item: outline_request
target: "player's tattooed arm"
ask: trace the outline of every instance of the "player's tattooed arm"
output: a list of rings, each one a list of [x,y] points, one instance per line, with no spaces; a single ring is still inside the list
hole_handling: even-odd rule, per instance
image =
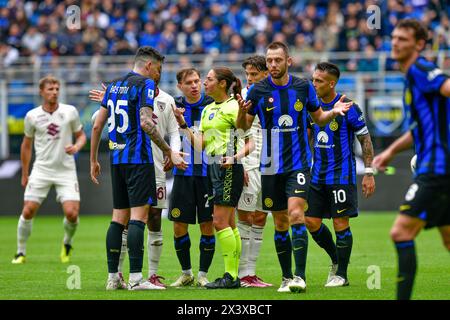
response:
[[[357,137],[362,147],[363,159],[366,170],[366,172],[362,180],[362,189],[363,195],[367,198],[373,194],[375,190],[375,181],[371,167],[374,155],[373,147],[371,139],[370,134],[365,134],[363,135],[358,135]],[[369,167],[372,172],[367,172]]]
[[[141,127],[150,137],[153,142],[166,154],[170,152],[171,150],[169,146],[164,139],[158,132],[155,124],[152,119],[152,115],[153,111],[148,107],[140,108],[140,121]]]
[[[365,167],[367,168],[371,167],[374,156],[374,152],[370,134],[367,134],[363,135],[357,136],[362,148],[362,155]]]

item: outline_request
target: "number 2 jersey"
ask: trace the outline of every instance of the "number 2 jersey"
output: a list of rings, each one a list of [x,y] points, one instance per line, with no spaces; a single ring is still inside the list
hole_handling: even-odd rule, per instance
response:
[[[155,95],[157,90],[154,81],[134,72],[129,72],[126,76],[115,80],[110,83],[106,90],[101,106],[108,109],[109,115],[108,121],[109,143],[111,164],[140,164],[153,163],[151,143],[151,139],[143,130],[140,125],[140,108],[147,107],[153,109]]]

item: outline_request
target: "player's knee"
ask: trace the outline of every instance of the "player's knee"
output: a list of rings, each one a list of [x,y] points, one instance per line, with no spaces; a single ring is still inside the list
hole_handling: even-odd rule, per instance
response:
[[[307,228],[310,232],[313,232],[319,229],[321,225],[322,221],[321,219],[316,219],[308,217],[305,217],[305,224]]]
[[[200,229],[202,234],[207,235],[212,235],[214,234],[214,230],[213,221],[206,221],[208,222],[204,222],[200,223]]]
[[[214,216],[213,219],[213,225],[216,230],[221,230],[226,228],[229,227],[228,223],[228,219],[227,219],[223,217],[218,216]]]
[[[246,211],[238,210],[238,221],[251,225],[253,222],[253,220],[251,212]]]
[[[267,214],[259,212],[256,212],[253,218],[253,220],[252,224],[254,225],[261,226],[261,227],[265,226],[267,219]]]
[[[23,210],[22,211],[22,215],[24,219],[29,220],[33,218],[34,218],[36,211],[37,210],[29,206],[24,206]]]
[[[410,237],[406,231],[406,230],[394,225],[391,230],[390,232],[390,236],[393,242],[397,242],[411,240]]]
[[[341,231],[347,229],[349,226],[349,221],[348,219],[344,219],[336,218],[338,219],[333,219],[333,225],[335,230],[337,231]]]
[[[296,209],[290,210],[289,213],[289,220],[290,224],[306,223],[305,222],[304,212],[301,210],[297,208]]]

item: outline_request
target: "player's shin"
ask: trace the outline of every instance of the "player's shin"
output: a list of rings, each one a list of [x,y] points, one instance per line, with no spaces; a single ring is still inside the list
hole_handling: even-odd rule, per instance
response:
[[[121,240],[123,229],[124,231],[124,225],[120,224],[116,222],[112,221],[108,229],[106,237],[107,260],[108,266],[108,270],[109,274],[116,274],[118,271],[119,258],[120,254],[122,239]]]
[[[292,269],[292,245],[290,236],[289,231],[281,231],[275,230],[275,237],[274,235],[275,246],[278,258],[282,271],[282,276],[289,279],[293,278]]]
[[[294,256],[296,268],[295,269],[295,275],[300,277],[306,281],[306,264],[308,248],[308,235],[306,227],[304,224],[296,224],[292,226],[292,248]]]
[[[411,297],[415,276],[417,265],[415,248],[415,244],[413,240],[409,241],[405,241],[395,242],[396,247],[398,256],[398,267],[397,290],[397,300],[409,300]]]

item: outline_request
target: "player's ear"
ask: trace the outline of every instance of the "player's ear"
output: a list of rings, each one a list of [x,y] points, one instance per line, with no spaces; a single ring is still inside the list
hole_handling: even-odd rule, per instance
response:
[[[176,83],[178,84],[176,85],[179,90],[181,91],[181,84],[180,83]]]
[[[416,50],[420,52],[421,51],[425,49],[426,44],[425,40],[421,39],[417,41],[416,42]]]
[[[290,67],[291,66],[293,61],[291,56],[288,56],[287,61],[288,67]]]

